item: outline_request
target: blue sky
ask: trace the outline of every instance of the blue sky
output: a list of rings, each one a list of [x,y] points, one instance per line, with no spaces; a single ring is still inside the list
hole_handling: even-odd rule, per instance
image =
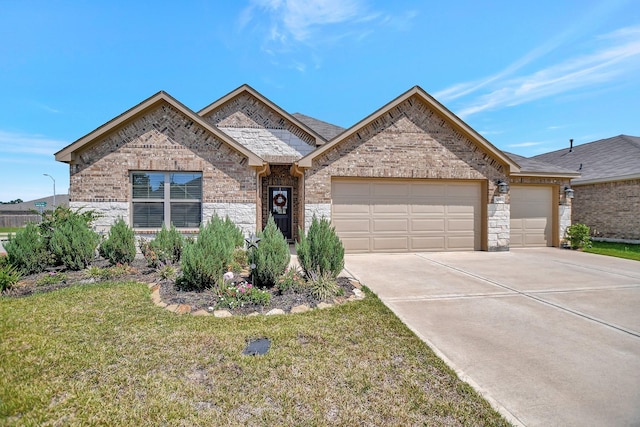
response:
[[[69,191],[68,165],[54,161],[54,153],[162,89],[196,111],[246,82],[291,113],[300,112],[347,128],[412,87],[421,86],[500,149],[526,156],[563,148],[571,137],[578,144],[621,134],[640,135],[640,3],[636,0],[451,1],[446,2],[355,0],[134,1],[107,0],[0,0],[0,201],[43,197],[52,194],[52,182],[44,173],[55,177],[57,194]]]

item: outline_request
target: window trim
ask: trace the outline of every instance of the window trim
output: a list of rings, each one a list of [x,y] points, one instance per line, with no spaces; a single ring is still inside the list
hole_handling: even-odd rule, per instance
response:
[[[204,191],[203,186],[203,171],[178,171],[144,170],[129,170],[130,186],[130,223],[133,229],[146,231],[159,230],[162,226],[171,227],[171,203],[188,203],[197,204],[200,209],[199,222],[197,226],[193,227],[176,227],[177,229],[184,230],[198,229],[203,221],[203,195]],[[187,199],[171,198],[171,174],[195,174],[199,175],[201,180],[200,191],[200,198],[196,199]],[[164,193],[162,198],[134,198],[134,174],[163,174],[163,191]],[[136,227],[134,224],[134,203],[155,203],[163,205],[163,218],[161,227]]]

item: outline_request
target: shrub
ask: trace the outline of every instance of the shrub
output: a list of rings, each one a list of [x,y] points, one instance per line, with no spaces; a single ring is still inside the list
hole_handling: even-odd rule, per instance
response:
[[[39,226],[40,232],[45,242],[47,249],[52,253],[51,241],[54,231],[64,224],[71,222],[81,222],[85,224],[87,228],[91,229],[91,223],[99,216],[92,210],[86,210],[82,211],[79,209],[75,210],[62,206],[58,206],[54,211],[47,211],[43,214]],[[61,260],[53,259],[55,264],[61,264]]]
[[[40,286],[58,284],[56,283],[64,282],[67,278],[66,274],[62,273],[54,272],[50,272],[45,275],[41,277],[36,281],[36,285]]]
[[[317,272],[311,271],[308,280],[308,285],[311,293],[316,299],[323,300],[336,296],[341,290],[331,272],[327,271],[321,273]]]
[[[235,244],[238,240],[234,237],[236,233],[232,228],[229,221],[221,220],[218,216],[214,216],[206,225],[201,226],[198,238],[194,242],[185,244],[182,255],[182,275],[178,281],[178,286],[183,289],[194,290],[198,291],[217,286],[223,283],[222,275],[227,271],[228,266],[232,264]]]
[[[95,251],[99,243],[99,238],[98,234],[91,230],[88,224],[81,215],[71,215],[55,227],[52,232],[49,241],[49,247],[56,260],[67,268],[73,270],[79,270],[83,269],[89,265],[94,256]]]
[[[3,263],[0,266],[0,293],[12,288],[20,279],[22,275],[15,267],[9,264]]]
[[[173,224],[168,230],[163,223],[161,230],[151,242],[142,242],[140,248],[149,266],[156,268],[161,264],[176,263],[180,261],[185,240]]]
[[[310,278],[312,272],[322,274],[329,273],[333,278],[337,277],[344,267],[344,248],[334,229],[328,220],[323,218],[319,220],[314,216],[308,233],[305,237],[304,231],[300,230],[300,241],[296,245],[296,249],[299,263],[306,277]]]
[[[297,291],[304,287],[304,281],[299,272],[296,268],[288,268],[282,276],[278,280],[276,286],[279,292],[283,293],[289,290]]]
[[[243,307],[250,304],[262,306],[266,306],[270,304],[271,295],[268,291],[259,289],[251,285],[253,284],[242,281],[243,282],[237,283],[225,284],[220,290],[218,294],[218,301],[216,305],[217,308],[232,308]]]
[[[107,239],[101,245],[99,251],[101,256],[108,260],[111,265],[122,264],[129,264],[134,260],[136,252],[134,231],[128,226],[122,218],[119,218],[110,229]]]
[[[4,245],[7,252],[7,257],[8,263],[14,266],[16,270],[25,275],[41,272],[49,263],[49,255],[45,241],[40,233],[38,225],[30,223],[17,232],[15,236],[9,234],[9,241]]]
[[[229,269],[235,273],[240,273],[248,264],[248,258],[247,251],[242,248],[238,247],[235,248],[233,253],[232,262]]]
[[[590,230],[588,226],[580,223],[576,223],[568,227],[565,232],[567,240],[568,240],[572,249],[581,249],[585,247],[591,247]]]
[[[258,233],[258,236],[261,240],[256,248],[251,248],[248,252],[248,259],[250,264],[254,264],[255,268],[252,271],[252,279],[257,286],[274,286],[279,278],[284,273],[288,266],[290,261],[290,254],[288,244],[280,230],[278,229],[272,216],[270,215],[266,226],[263,231]]]

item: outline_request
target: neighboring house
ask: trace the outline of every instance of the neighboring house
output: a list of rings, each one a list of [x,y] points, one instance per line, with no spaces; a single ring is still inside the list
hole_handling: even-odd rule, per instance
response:
[[[573,222],[586,224],[590,227],[593,236],[607,239],[640,240],[640,137],[621,135],[614,137],[574,146],[560,150],[536,156],[532,158],[579,172],[581,176],[572,180],[572,186],[575,191],[572,216]]]
[[[215,214],[229,217],[247,233],[262,229],[271,213],[286,238],[297,239],[299,227],[307,230],[314,216],[330,218],[348,252],[455,250],[508,250],[510,246],[558,246],[570,216],[570,202],[564,197],[564,189],[578,173],[535,162],[521,164],[498,149],[416,85],[347,130],[300,114],[290,114],[245,84],[196,113],[164,92],[158,93],[56,153],[56,160],[70,164],[70,206],[96,209],[104,214],[97,226],[106,230],[118,216],[126,219],[139,235],[156,233],[163,223],[172,223],[184,232],[196,232],[199,225]]]
[[[57,194],[55,198],[55,206],[53,196],[46,197],[20,203],[10,204],[0,204],[0,227],[21,227],[30,222],[39,222],[41,217],[39,213],[47,210],[51,210],[58,206],[68,206],[70,197],[66,194]]]

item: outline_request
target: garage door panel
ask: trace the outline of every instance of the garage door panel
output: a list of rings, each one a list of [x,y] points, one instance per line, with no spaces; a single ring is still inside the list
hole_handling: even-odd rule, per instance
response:
[[[410,223],[412,232],[438,232],[443,234],[445,231],[445,219],[420,219],[412,218]]]
[[[446,230],[455,232],[456,231],[470,232],[473,237],[473,231],[474,225],[474,218],[465,219],[461,219],[449,218],[447,221],[447,225]]]
[[[341,218],[334,220],[333,224],[336,230],[342,230],[345,234],[350,233],[371,233],[370,222],[368,218],[347,218],[341,217]]]
[[[404,215],[408,214],[408,206],[405,204],[377,203],[371,207],[373,214],[395,214]]]
[[[417,237],[411,237],[411,251],[433,251],[442,250],[441,248],[445,247],[445,240],[444,236]]]
[[[397,232],[405,234],[409,232],[407,219],[373,219],[373,233],[380,233]]]
[[[370,252],[370,239],[367,237],[347,237],[341,236],[341,240],[344,248],[346,252],[352,252],[350,253],[359,252]]]
[[[403,251],[405,252],[409,250],[408,241],[408,237],[404,236],[400,236],[396,237],[373,237],[372,239],[373,243],[372,248],[373,251]]]
[[[396,181],[392,183],[375,180],[365,180],[357,181],[357,187],[347,180],[335,179],[332,184],[333,222],[339,235],[345,244],[345,250],[352,252],[372,251],[377,252],[472,250],[480,249],[480,214],[481,186],[478,182],[460,184],[452,182],[420,181]],[[359,206],[366,204],[368,209],[343,206],[355,203]],[[360,193],[349,193],[355,189]],[[364,221],[359,224],[357,217]],[[362,185],[369,186],[365,190]]]

